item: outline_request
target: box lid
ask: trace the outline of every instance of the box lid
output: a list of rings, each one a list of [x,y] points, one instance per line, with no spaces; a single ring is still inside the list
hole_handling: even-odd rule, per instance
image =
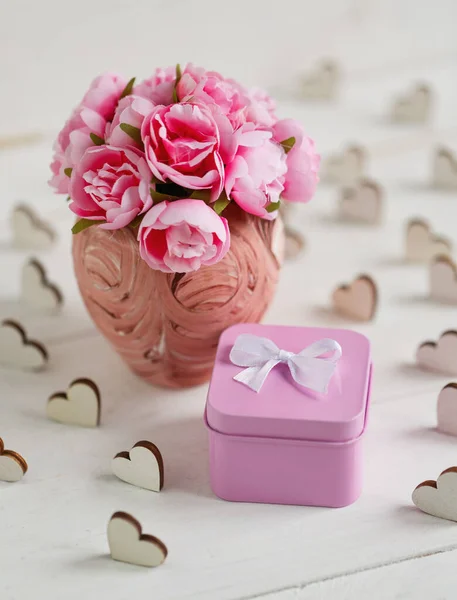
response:
[[[359,436],[364,428],[369,393],[371,369],[371,356],[369,340],[361,334],[351,330],[246,324],[239,324],[229,328],[221,335],[207,398],[206,417],[210,427],[224,434],[338,442],[350,440]],[[326,338],[332,338],[340,344],[342,352],[326,394],[317,393],[294,382],[286,364],[278,364],[272,369],[258,393],[232,378],[244,369],[231,363],[229,356],[236,339],[242,332],[270,339],[281,349],[297,353],[314,342]]]

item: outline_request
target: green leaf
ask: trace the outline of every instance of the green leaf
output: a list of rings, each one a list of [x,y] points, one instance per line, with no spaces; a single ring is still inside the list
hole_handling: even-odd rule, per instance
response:
[[[174,85],[172,98],[174,103],[178,103],[179,101],[177,93],[177,86],[182,76],[182,73],[181,68],[179,62],[176,66],[176,76],[175,85]]]
[[[144,216],[145,215],[138,215],[130,222],[129,226],[132,228],[138,228]]]
[[[135,81],[136,77],[132,77],[126,85],[120,97],[120,99],[121,99],[129,95],[131,95]]]
[[[223,212],[230,202],[230,201],[225,194],[222,194],[220,198],[214,203],[213,207],[215,212],[219,215]]]
[[[196,190],[191,193],[190,198],[195,199],[199,199],[205,202],[205,203],[209,203],[211,199],[211,191],[209,190]]]
[[[292,149],[296,142],[296,138],[292,136],[281,142],[280,143],[284,150],[286,154]]]
[[[64,172],[66,176],[71,177],[72,171],[73,169],[69,167],[64,169]]]
[[[67,196],[66,200],[67,202],[71,201],[71,197],[69,196]]]
[[[131,125],[127,123],[120,123],[120,127],[122,131],[123,131],[137,143],[142,146],[143,146],[143,142],[141,137],[141,133],[140,129]]]
[[[93,220],[92,220],[82,218],[82,219],[78,220],[72,228],[72,233],[75,234],[79,233],[84,230],[94,225],[100,224],[105,221]]]
[[[157,204],[166,200],[170,200],[177,199],[177,197],[173,196],[170,194],[163,194],[157,191],[152,188],[150,188],[150,195],[152,199],[154,204]]]
[[[275,202],[271,202],[266,206],[266,210],[269,214],[270,213],[274,212],[279,209],[281,202],[279,201]]]
[[[98,146],[105,144],[105,140],[94,133],[90,133],[90,137],[93,143]]]

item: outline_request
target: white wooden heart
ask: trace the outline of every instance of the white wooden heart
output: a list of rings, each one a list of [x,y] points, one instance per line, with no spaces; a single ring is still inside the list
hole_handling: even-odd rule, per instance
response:
[[[393,121],[407,123],[423,123],[429,118],[431,107],[432,98],[431,88],[425,84],[417,84],[414,88],[404,95],[394,101],[391,111],[391,117]]]
[[[413,492],[412,497],[412,501],[420,510],[431,515],[448,520],[457,521],[457,467],[450,467],[441,473],[436,482],[432,480],[425,481],[417,486]]]
[[[48,359],[48,355],[46,349],[41,343],[28,339],[26,332],[20,324],[11,320],[4,320],[0,326],[0,365],[5,367],[24,370],[38,371],[42,369],[46,366]]]
[[[437,342],[425,342],[420,345],[416,353],[416,359],[418,366],[425,369],[448,374],[457,375],[457,331],[450,330],[443,333]]]
[[[457,383],[453,382],[443,387],[438,397],[437,404],[437,427],[441,432],[452,435],[457,436]]]
[[[166,558],[168,553],[166,546],[162,541],[152,535],[142,534],[142,529],[140,523],[133,517],[127,513],[119,512],[113,514],[108,525],[108,540],[111,556],[115,560],[141,566],[150,567],[156,567],[162,564]]]
[[[432,232],[428,223],[421,219],[411,219],[407,224],[406,231],[405,250],[406,260],[416,262],[428,262],[435,257],[440,255],[445,256],[450,256],[452,251],[452,246],[450,241],[443,237],[436,235]]]
[[[383,190],[376,182],[366,179],[362,179],[353,187],[343,189],[341,194],[339,207],[340,217],[345,220],[374,225],[379,224],[382,219],[383,197]]]
[[[308,75],[303,78],[301,86],[301,97],[305,99],[322,100],[330,100],[335,98],[337,93],[340,79],[340,69],[337,63],[331,60],[327,60],[322,62]]]
[[[371,320],[374,316],[376,311],[378,298],[377,287],[373,279],[367,275],[360,275],[349,285],[343,285],[339,287],[334,291],[332,299],[334,309],[343,315],[357,320],[366,321]]]
[[[164,468],[162,456],[158,448],[152,443],[148,441],[141,441],[136,443],[129,452],[120,452],[112,459],[112,472],[120,479],[135,486],[158,492],[162,489],[164,481]]]
[[[336,153],[330,156],[323,162],[322,173],[322,180],[332,183],[337,183],[341,185],[352,185],[363,177],[366,167],[368,155],[367,150],[361,146],[354,145],[346,148],[340,153]]]
[[[96,427],[100,424],[101,398],[99,390],[97,386],[92,380],[85,378],[75,380],[71,383],[66,393],[60,392],[53,394],[48,400],[46,412],[48,417],[52,420],[65,424],[86,427]]]
[[[55,239],[55,233],[52,228],[38,217],[30,207],[23,205],[18,205],[13,209],[12,218],[13,242],[16,247],[28,249],[36,249],[40,250],[49,248],[53,243]]]
[[[11,482],[16,482],[22,479],[28,468],[27,463],[21,455],[11,450],[6,450],[2,439],[0,437],[0,481]]]
[[[430,295],[431,298],[440,302],[452,304],[457,304],[457,267],[451,259],[445,256],[440,256],[431,262],[429,273]]]
[[[457,160],[449,149],[445,148],[438,148],[436,151],[433,163],[433,180],[435,187],[443,189],[457,189]]]
[[[21,287],[21,297],[23,302],[30,307],[38,311],[48,313],[55,313],[60,307],[62,303],[62,295],[59,289],[48,281],[45,270],[42,264],[34,258],[25,263],[22,270]]]

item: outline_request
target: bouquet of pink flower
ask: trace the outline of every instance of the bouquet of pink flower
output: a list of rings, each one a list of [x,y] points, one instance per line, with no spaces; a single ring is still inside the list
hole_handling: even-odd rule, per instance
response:
[[[291,202],[307,202],[313,195],[318,179],[319,156],[298,122],[291,119],[277,120],[273,100],[263,91],[246,89],[233,80],[189,64],[184,68],[158,69],[152,77],[137,85],[134,78],[128,82],[118,75],[106,74],[96,78],[58,136],[55,144],[51,184],[57,192],[69,195],[71,209],[79,218],[72,230],[75,234],[94,224],[109,231],[127,227],[136,228],[141,256],[151,268],[170,273],[189,272],[220,261],[230,247],[230,223],[222,214],[232,201],[248,213],[264,219],[275,220],[282,199]]]

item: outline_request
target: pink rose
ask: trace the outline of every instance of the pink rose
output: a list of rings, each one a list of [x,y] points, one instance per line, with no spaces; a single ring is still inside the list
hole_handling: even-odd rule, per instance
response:
[[[197,67],[190,63],[185,68],[176,89],[178,99],[185,102],[192,98],[194,101],[217,106],[222,113],[227,116],[231,123],[236,126],[241,125],[245,120],[244,114],[248,100],[245,91],[238,83],[233,80],[223,78],[219,73],[212,71],[206,71],[205,69]]]
[[[314,194],[317,183],[319,180],[318,173],[320,162],[320,155],[315,152],[314,141],[305,135],[303,128],[300,123],[293,119],[285,119],[277,122],[273,127],[274,139],[278,142],[282,142],[292,137],[295,137],[295,143],[291,150],[287,153],[287,172],[284,184],[284,191],[282,195],[285,200],[292,202],[308,202]]]
[[[171,202],[164,201],[152,207],[144,217],[139,228],[138,237],[141,256],[151,268],[168,273],[174,272],[183,273],[197,270],[202,266],[214,264],[222,259],[230,247],[230,236],[227,220],[219,216],[206,204],[202,200],[188,199],[182,199]]]
[[[68,194],[70,182],[68,173],[79,161],[87,148],[94,145],[90,136],[91,132],[103,140],[107,120],[113,117],[115,109],[126,83],[124,79],[118,75],[112,74],[105,74],[96,78],[91,84],[89,89],[60,132],[54,145],[54,155],[51,167],[53,176],[49,182],[51,186],[55,188],[56,192]]]
[[[211,189],[213,198],[217,199],[223,189],[224,167],[220,152],[220,133],[214,117],[207,107],[195,104],[181,103],[168,106],[157,106],[144,120],[141,133],[145,148],[146,159],[155,177],[163,182],[169,180],[188,189]]]
[[[277,216],[277,209],[270,212],[266,209],[270,204],[278,202],[283,189],[284,176],[287,170],[286,163],[286,155],[281,146],[273,141],[271,132],[263,130],[255,130],[253,124],[247,123],[236,134],[238,146],[236,154],[232,162],[226,166],[226,174],[225,189],[228,197],[232,199],[246,212],[271,220]]]
[[[94,220],[107,221],[99,226],[105,229],[119,229],[129,224],[137,215],[146,212],[152,205],[152,199],[150,195],[150,182],[152,177],[145,160],[140,152],[132,148],[123,149],[104,145],[89,148],[71,174],[70,191],[71,201],[70,208],[79,217]]]
[[[125,123],[140,130],[144,119],[154,108],[153,103],[146,99],[135,95],[129,95],[120,100],[112,121],[106,125],[105,139],[107,144],[118,147],[134,146],[139,148],[141,144],[133,140],[131,136],[121,129],[120,124]]]
[[[156,70],[153,76],[145,80],[134,88],[134,94],[143,97],[147,99],[156,105],[168,105],[173,103],[173,92],[175,84],[176,74],[176,67],[169,67],[165,69],[160,68]]]

